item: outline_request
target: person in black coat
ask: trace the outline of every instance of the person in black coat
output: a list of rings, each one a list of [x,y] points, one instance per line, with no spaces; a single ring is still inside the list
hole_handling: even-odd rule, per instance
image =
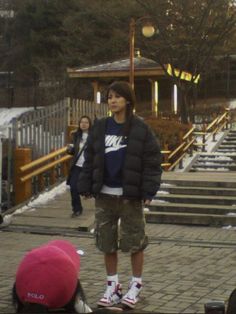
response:
[[[73,143],[68,145],[67,152],[73,156],[72,164],[67,181],[67,184],[70,185],[71,199],[72,209],[73,213],[71,218],[80,216],[82,214],[83,210],[80,197],[78,190],[77,184],[80,173],[83,166],[84,160],[84,150],[88,135],[92,125],[91,120],[88,116],[82,116],[79,121],[79,126],[77,130],[73,135]]]
[[[142,205],[149,205],[159,188],[162,173],[161,164],[162,157],[158,142],[152,131],[144,121],[133,113],[135,102],[135,95],[129,83],[122,81],[111,83],[108,89],[107,98],[112,117],[105,118],[96,121],[89,135],[85,152],[85,162],[78,183],[79,193],[88,197],[95,196],[96,245],[104,254],[105,265],[107,274],[107,285],[105,293],[98,303],[99,306],[108,307],[120,302],[126,306],[134,308],[137,302],[142,286],[142,275],[144,251],[149,242],[145,233],[145,219]],[[117,249],[131,253],[132,276],[127,293],[122,296],[122,288],[119,282],[117,271],[118,258]]]

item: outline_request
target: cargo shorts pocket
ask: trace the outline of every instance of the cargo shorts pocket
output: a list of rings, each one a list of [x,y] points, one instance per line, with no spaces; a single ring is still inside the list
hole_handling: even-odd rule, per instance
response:
[[[146,248],[148,244],[148,238],[145,232],[145,219],[141,202],[135,201],[129,200],[131,201],[124,201],[124,205],[123,207],[121,220],[120,241],[120,247],[123,252],[128,252],[133,253],[137,252]]]
[[[95,223],[95,239],[97,248],[101,251],[105,253],[112,253],[118,250],[118,231],[117,224],[118,218],[112,214],[111,210],[107,208],[104,208],[103,203],[105,201],[103,201],[99,199],[97,200],[96,200]]]

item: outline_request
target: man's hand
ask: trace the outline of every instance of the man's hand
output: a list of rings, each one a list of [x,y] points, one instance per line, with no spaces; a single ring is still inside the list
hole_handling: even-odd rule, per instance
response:
[[[82,195],[84,199],[89,199],[93,197],[93,195],[92,194],[88,192],[85,192],[80,195]]]
[[[151,201],[151,200],[146,199],[148,200],[144,200],[144,205],[148,205],[146,206],[150,205]]]

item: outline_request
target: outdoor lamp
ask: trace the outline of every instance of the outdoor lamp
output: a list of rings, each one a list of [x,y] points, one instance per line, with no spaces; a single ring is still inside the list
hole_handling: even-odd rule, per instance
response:
[[[150,24],[147,24],[142,27],[142,32],[143,36],[149,38],[153,36],[155,32],[155,28]]]
[[[134,89],[134,52],[135,32],[135,27],[139,21],[140,22],[143,21],[142,32],[142,33],[145,37],[149,38],[153,36],[155,32],[155,29],[152,24],[148,21],[147,22],[148,17],[141,17],[136,20],[133,18],[131,18],[129,28],[129,38],[130,54],[129,58],[130,58],[129,80],[130,83],[133,89]]]

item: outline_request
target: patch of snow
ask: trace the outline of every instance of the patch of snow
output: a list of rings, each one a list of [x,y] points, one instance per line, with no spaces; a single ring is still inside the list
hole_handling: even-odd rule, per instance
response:
[[[227,216],[236,216],[236,213],[230,212],[231,213],[227,213]]]
[[[223,226],[222,229],[229,230],[236,230],[236,226],[229,225],[227,226]]]
[[[3,228],[7,226],[11,223],[12,219],[12,215],[6,215],[3,217],[3,221],[0,225],[0,228]]]
[[[34,110],[34,108],[32,107],[15,107],[11,108],[0,108],[0,132],[1,136],[9,138],[9,128],[12,124],[12,120],[15,118],[19,117],[22,113]]]
[[[236,109],[236,100],[231,100],[229,103],[229,108],[232,109]]]
[[[174,187],[174,185],[172,184],[165,183],[161,183],[161,186],[168,187]]]
[[[227,168],[203,168],[195,167],[194,170],[199,171],[229,171],[229,169]]]
[[[11,213],[12,216],[21,214],[22,213],[26,211],[34,211],[37,206],[45,204],[49,201],[53,199],[58,195],[65,193],[68,188],[65,181],[61,183],[61,184],[49,191],[46,191],[38,196],[37,198],[32,201],[31,201],[26,205],[18,209],[12,214]]]
[[[152,205],[154,205],[162,203],[167,203],[167,201],[156,199],[154,200],[152,200]]]
[[[157,195],[160,194],[170,194],[168,193],[170,192],[166,191],[159,190],[157,194]]]
[[[9,125],[13,118],[15,118],[19,116],[23,113],[25,112],[34,110],[34,108],[32,107],[15,107],[11,108],[0,108],[0,127]]]

